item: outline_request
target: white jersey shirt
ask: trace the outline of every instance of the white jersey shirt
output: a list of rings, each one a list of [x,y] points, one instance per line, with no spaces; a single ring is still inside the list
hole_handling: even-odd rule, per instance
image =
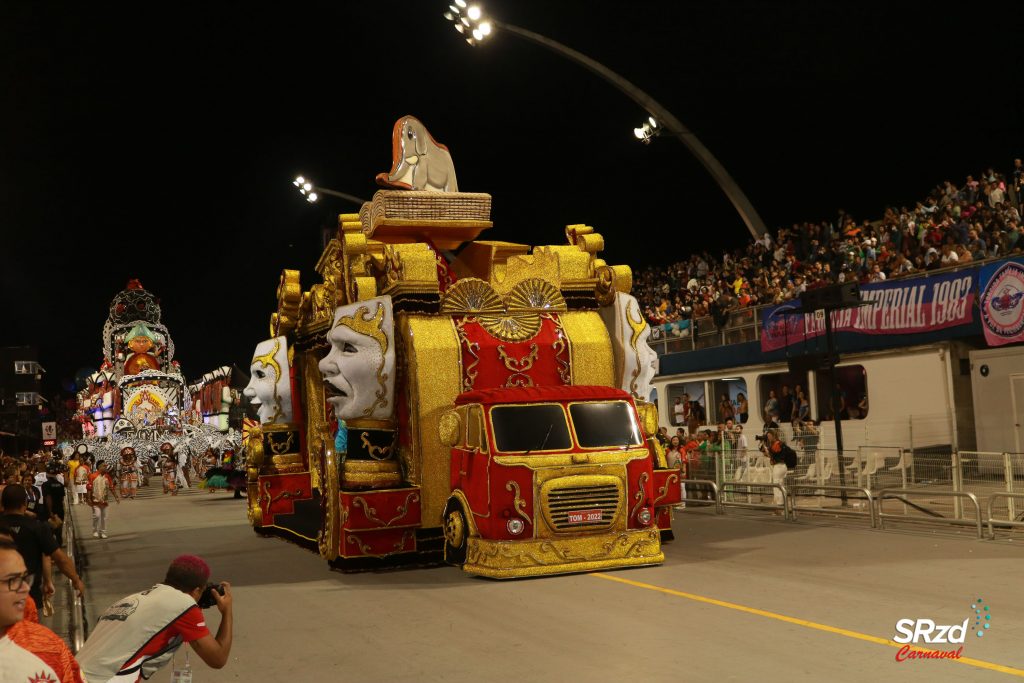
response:
[[[4,683],[31,683],[51,681],[56,682],[60,680],[55,671],[39,657],[15,643],[5,634],[0,640],[0,680]]]

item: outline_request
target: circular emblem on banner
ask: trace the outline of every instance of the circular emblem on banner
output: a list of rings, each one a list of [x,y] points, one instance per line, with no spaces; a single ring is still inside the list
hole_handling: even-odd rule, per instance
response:
[[[1024,265],[1013,262],[1005,264],[995,272],[984,289],[981,298],[981,311],[983,323],[991,333],[1002,338],[1011,339],[1019,335],[1024,328]]]

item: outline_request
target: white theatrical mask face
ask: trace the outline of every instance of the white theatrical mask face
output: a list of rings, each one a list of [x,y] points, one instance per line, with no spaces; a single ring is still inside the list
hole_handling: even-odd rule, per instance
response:
[[[327,400],[333,407],[335,417],[341,421],[361,418],[390,419],[394,411],[394,388],[395,360],[393,315],[390,297],[384,296],[336,308],[333,327],[328,335],[332,350],[318,365],[324,379]]]
[[[651,333],[651,329],[644,316],[636,299],[632,296],[619,292],[616,297],[611,309],[602,311],[602,316],[615,347],[616,366],[619,387],[637,398],[648,401],[651,391],[651,383],[659,370],[659,360],[656,352],[648,343]]]
[[[291,399],[290,370],[287,351],[287,340],[283,336],[260,342],[255,349],[250,368],[251,378],[243,393],[249,400],[251,404],[257,406],[259,418],[262,424],[282,424],[290,422],[293,418]]]
[[[638,318],[643,321],[644,326],[637,344],[639,371],[636,394],[639,399],[649,400],[652,388],[651,384],[659,370],[659,358],[656,351],[648,344],[651,333],[651,328],[642,314],[637,303],[634,298],[635,313]]]

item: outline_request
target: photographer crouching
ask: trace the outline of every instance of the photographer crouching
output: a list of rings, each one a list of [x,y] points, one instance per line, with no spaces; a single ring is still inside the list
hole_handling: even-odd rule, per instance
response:
[[[117,601],[102,614],[84,646],[76,655],[88,683],[127,683],[147,679],[170,661],[183,643],[189,643],[197,655],[210,667],[220,669],[228,662],[232,641],[232,597],[228,582],[209,584],[210,570],[204,559],[191,555],[182,555],[171,562],[163,582]],[[222,615],[216,636],[210,634],[202,610],[215,605]],[[187,653],[183,662],[177,662],[172,680],[191,681],[191,671]]]
[[[764,435],[755,437],[763,454],[770,459],[772,470],[772,483],[783,486],[787,472],[791,469],[795,469],[797,464],[796,452],[781,440],[778,430],[774,429],[767,429]],[[773,503],[780,506],[784,504],[782,489],[773,488]],[[783,514],[780,510],[775,514]]]

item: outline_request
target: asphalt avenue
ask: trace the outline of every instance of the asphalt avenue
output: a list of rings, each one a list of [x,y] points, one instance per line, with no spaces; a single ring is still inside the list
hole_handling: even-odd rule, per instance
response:
[[[718,517],[705,510],[676,513],[677,540],[666,547],[666,563],[660,567],[505,582],[477,579],[449,567],[356,574],[333,572],[317,556],[280,540],[257,537],[246,524],[244,504],[226,493],[188,492],[172,499],[152,487],[112,510],[106,540],[92,538],[86,509],[75,515],[86,565],[88,623],[112,601],[159,581],[170,558],[189,551],[206,557],[217,579],[231,580],[235,595],[235,638],[230,665],[217,672],[196,664],[196,681],[491,681],[786,681],[997,681],[1024,677],[1024,614],[1020,584],[1024,541],[981,542],[968,533],[922,529],[883,532],[810,520],[794,523],[739,514]],[[899,619],[930,619],[939,624],[961,624],[979,600],[990,607],[991,627],[982,638],[969,629],[959,659],[897,659],[901,645],[892,642]],[[957,650],[961,644],[917,643],[920,650]],[[211,630],[219,621],[215,610],[208,611]]]

